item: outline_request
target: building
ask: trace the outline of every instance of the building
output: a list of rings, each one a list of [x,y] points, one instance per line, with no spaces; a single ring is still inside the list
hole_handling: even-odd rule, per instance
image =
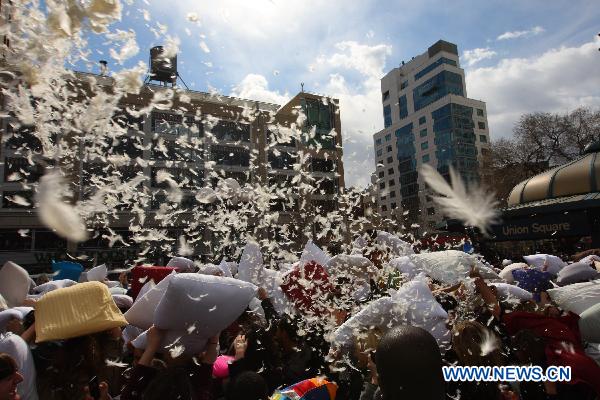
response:
[[[379,210],[383,217],[403,223],[407,229],[411,227],[431,231],[442,221],[442,217],[429,197],[427,190],[418,173],[420,166],[427,163],[438,169],[442,175],[448,177],[450,164],[468,181],[479,181],[481,156],[487,151],[489,144],[489,134],[485,102],[468,98],[464,71],[460,66],[457,45],[441,40],[430,46],[426,52],[395,68],[381,79],[381,87],[384,123],[384,129],[373,135],[376,166]]]
[[[280,184],[290,188],[299,187],[298,183],[291,183],[295,175],[301,175],[300,180],[315,186],[315,190],[308,193],[292,192],[293,199],[272,199],[269,210],[278,213],[278,220],[261,235],[277,238],[279,225],[306,226],[296,232],[296,243],[290,248],[296,252],[308,237],[314,236],[317,226],[299,220],[300,215],[324,214],[338,209],[338,197],[344,190],[344,172],[342,158],[342,141],[338,99],[304,92],[299,93],[284,105],[280,105],[177,88],[169,109],[156,109],[140,116],[125,110],[140,110],[147,106],[155,93],[173,89],[146,82],[139,95],[127,95],[120,100],[119,111],[112,119],[127,129],[126,135],[112,140],[104,150],[106,154],[117,157],[124,156],[125,162],[109,165],[95,155],[88,155],[86,141],[79,143],[81,157],[73,164],[72,179],[76,200],[87,199],[93,194],[88,183],[93,179],[118,175],[124,180],[139,176],[147,177],[140,190],[148,195],[149,201],[140,205],[146,214],[145,226],[161,227],[162,222],[155,217],[159,208],[167,203],[168,185],[156,178],[163,170],[181,184],[183,198],[179,205],[185,210],[200,206],[195,196],[200,188],[217,185],[217,177],[235,179],[241,184]],[[92,239],[79,244],[68,243],[42,225],[33,207],[34,185],[43,174],[45,166],[53,166],[53,160],[30,163],[25,150],[41,150],[41,144],[34,127],[20,126],[15,118],[0,119],[0,198],[0,265],[6,260],[13,260],[25,266],[48,266],[51,259],[64,259],[68,250],[70,256],[86,255],[95,262],[120,265],[135,258],[142,248],[110,246],[103,236],[106,227],[99,225]],[[129,208],[118,211],[119,217],[110,221],[107,226],[126,240],[133,234],[128,229],[133,213]],[[220,239],[206,231],[204,241],[196,249],[195,257],[212,261],[217,255],[211,252],[210,242]],[[76,80],[85,83],[91,78],[109,91],[115,83],[111,77],[100,74],[76,73]],[[184,213],[167,227],[169,237],[177,239],[191,214]],[[6,109],[6,99],[2,97],[2,110]]]

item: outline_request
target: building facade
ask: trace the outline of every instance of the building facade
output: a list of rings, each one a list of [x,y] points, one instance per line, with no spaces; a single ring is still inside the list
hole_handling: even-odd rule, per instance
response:
[[[176,88],[170,109],[156,109],[139,116],[125,110],[142,110],[149,104],[155,93],[173,89],[147,83],[138,95],[127,95],[120,100],[118,113],[112,118],[127,129],[127,134],[108,140],[101,153],[124,161],[109,163],[97,156],[98,151],[88,152],[88,144],[84,141],[79,142],[81,158],[75,162],[72,175],[75,191],[74,200],[85,200],[94,194],[90,180],[118,175],[124,181],[139,176],[145,177],[142,190],[152,198],[143,208],[146,216],[145,226],[161,226],[161,221],[154,218],[158,209],[168,203],[168,184],[157,177],[163,172],[168,173],[180,186],[183,197],[179,205],[183,210],[199,206],[195,195],[202,187],[215,187],[219,178],[233,178],[241,185],[282,185],[288,188],[301,187],[297,182],[292,183],[296,175],[301,175],[301,181],[316,188],[308,193],[291,190],[292,202],[289,198],[273,199],[270,203],[270,210],[277,213],[278,219],[264,235],[277,237],[277,229],[284,224],[298,226],[303,222],[298,219],[309,210],[316,214],[324,214],[338,209],[338,197],[344,190],[341,129],[338,100],[301,91],[284,105],[280,105]],[[43,226],[35,212],[33,195],[36,183],[53,161],[33,162],[26,155],[29,150],[42,149],[34,128],[21,125],[12,117],[0,119],[0,226],[0,264],[7,260],[12,260],[24,266],[48,266],[49,260],[64,258],[67,251],[73,256],[84,253],[97,262],[118,265],[134,259],[142,249],[129,247],[109,246],[103,235],[106,227],[99,228],[89,241],[78,244],[68,243]],[[124,209],[118,212],[119,217],[110,221],[108,228],[126,239],[132,236],[128,229],[132,216],[131,210]],[[216,239],[207,231],[205,240],[197,245],[195,257],[213,261],[209,242]],[[78,73],[76,77],[83,83],[93,78],[101,87],[110,88],[115,82],[108,76]],[[180,214],[181,226],[172,223],[168,228],[169,236],[177,239],[191,214]],[[309,224],[309,231],[297,231],[297,247],[314,234],[315,225]],[[3,111],[7,106],[5,98],[1,98]],[[289,132],[303,132],[295,136]]]
[[[489,150],[489,134],[485,102],[468,98],[464,71],[460,66],[457,45],[441,40],[430,46],[426,52],[395,68],[381,79],[381,87],[384,123],[384,129],[373,135],[376,167],[379,211],[383,217],[403,223],[405,228],[430,232],[442,221],[442,217],[429,196],[427,189],[419,174],[420,167],[426,163],[434,167],[444,176],[449,177],[449,166],[453,166],[466,181],[480,181],[481,158]]]

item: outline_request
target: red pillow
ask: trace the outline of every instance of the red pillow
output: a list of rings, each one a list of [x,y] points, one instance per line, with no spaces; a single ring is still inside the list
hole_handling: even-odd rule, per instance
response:
[[[329,310],[327,303],[331,295],[335,290],[332,284],[329,276],[323,266],[313,261],[302,265],[297,266],[285,275],[281,287],[282,291],[290,300],[298,310],[302,312],[320,315]]]
[[[174,271],[177,271],[177,268],[173,267],[151,266],[136,266],[131,271],[132,280],[131,285],[131,297],[136,298],[144,284],[145,284],[151,280],[156,284]]]

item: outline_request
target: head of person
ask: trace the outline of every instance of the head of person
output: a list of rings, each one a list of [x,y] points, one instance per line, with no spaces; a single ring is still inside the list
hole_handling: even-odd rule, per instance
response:
[[[379,341],[382,336],[382,332],[377,328],[373,328],[361,334],[356,336],[354,346],[354,357],[356,358],[357,366],[358,368],[363,369],[367,368],[368,363],[369,355],[375,351],[377,347]]]
[[[442,373],[442,359],[438,345],[433,336],[422,328],[403,325],[394,328],[385,333],[378,344],[374,359],[379,379],[380,389],[384,400],[408,399],[441,400],[445,398],[445,385]]]
[[[17,365],[13,358],[9,355],[5,353],[0,353],[0,400],[10,400],[19,399],[17,392],[17,385],[23,381],[23,376],[19,373]]]
[[[499,366],[504,364],[501,349],[501,342],[498,336],[492,331],[476,321],[462,321],[454,325],[452,339],[452,346],[461,364],[467,366]]]
[[[247,371],[240,374],[233,380],[229,384],[227,392],[227,400],[266,400],[268,397],[268,390],[267,385],[262,376],[255,372],[251,371]]]

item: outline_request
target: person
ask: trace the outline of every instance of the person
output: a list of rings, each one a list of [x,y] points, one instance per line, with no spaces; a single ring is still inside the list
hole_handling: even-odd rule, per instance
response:
[[[376,399],[378,395],[376,390],[372,390],[376,381],[379,385],[379,392],[382,400],[412,399],[435,400],[441,400],[445,398],[445,385],[442,373],[442,358],[437,342],[430,333],[421,328],[406,325],[402,325],[394,328],[385,333],[379,342],[374,356],[374,360],[377,376],[372,378],[372,382],[366,384],[366,391],[373,393],[372,399]],[[368,400],[364,392],[360,400]]]
[[[267,384],[263,377],[257,373],[252,371],[244,371],[235,378],[229,385],[226,400],[266,400],[268,397],[268,393]]]
[[[0,400],[18,400],[20,397],[17,392],[17,387],[19,383],[23,381],[23,377],[18,370],[17,364],[11,356],[5,353],[0,353]]]
[[[16,363],[19,371],[23,378],[23,382],[18,385],[18,393],[23,399],[30,400],[37,400],[38,396],[36,386],[36,371],[33,356],[26,341],[20,336],[10,333],[0,334],[0,353],[4,353],[10,355]]]

